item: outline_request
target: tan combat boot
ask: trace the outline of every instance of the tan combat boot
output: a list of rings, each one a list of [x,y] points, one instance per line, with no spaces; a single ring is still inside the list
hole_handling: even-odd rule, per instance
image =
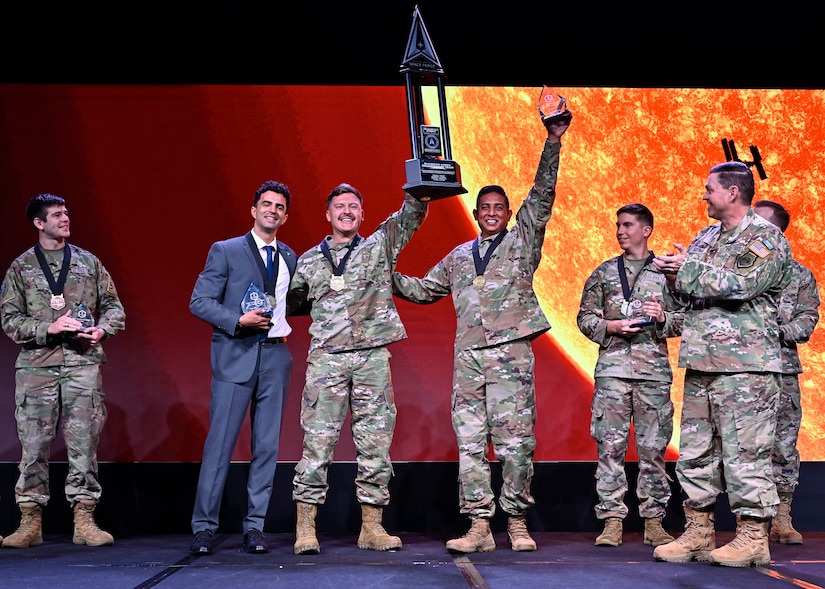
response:
[[[2,546],[8,548],[23,548],[41,545],[43,541],[42,534],[42,507],[38,504],[34,502],[22,502],[18,504],[21,513],[21,519],[19,527],[14,533],[7,537],[2,542]]]
[[[94,521],[93,513],[96,506],[96,502],[85,500],[80,500],[74,506],[74,525],[73,544],[93,546],[92,547],[114,545],[114,537],[109,533],[100,529]]]
[[[605,522],[603,532],[596,538],[595,545],[598,546],[609,546],[616,547],[622,544],[623,522],[621,518],[612,517],[606,519]]]
[[[527,529],[525,513],[517,516],[509,516],[507,530],[510,543],[513,551],[534,551],[538,549],[536,543],[530,535]]]
[[[684,533],[672,542],[658,546],[654,549],[653,556],[656,560],[670,562],[708,561],[711,550],[715,550],[715,515],[712,511],[700,512],[685,507],[686,523]]]
[[[777,514],[771,521],[769,540],[775,542],[782,544],[803,544],[803,537],[793,526],[790,513],[791,509],[792,499],[792,495],[780,495],[780,502]]]
[[[645,518],[644,525],[644,544],[656,547],[670,542],[674,541],[674,537],[664,530],[662,523],[663,516],[658,516],[651,518]]]
[[[365,504],[361,504],[362,516],[362,524],[358,540],[358,547],[362,549],[382,551],[397,550],[402,547],[402,540],[397,536],[392,536],[388,534],[382,525],[383,507]]]
[[[317,504],[301,502],[297,502],[296,540],[294,546],[294,554],[318,554],[320,551],[320,546],[316,536],[315,519],[317,511]]]
[[[732,567],[747,567],[751,565],[766,565],[770,563],[770,557],[768,537],[768,527],[769,521],[745,517],[741,518],[737,530],[736,535],[732,541],[725,545],[712,551],[709,556],[710,563]]]
[[[493,552],[496,548],[495,541],[491,531],[489,519],[481,518],[473,518],[471,522],[471,526],[468,532],[463,536],[457,539],[449,540],[446,544],[447,551],[462,553],[485,552]]]

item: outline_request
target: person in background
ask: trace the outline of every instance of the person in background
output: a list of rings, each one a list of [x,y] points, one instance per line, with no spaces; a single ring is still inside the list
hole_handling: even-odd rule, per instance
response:
[[[49,476],[50,449],[59,422],[67,450],[68,470],[64,491],[74,515],[73,543],[94,546],[113,545],[114,537],[96,525],[93,514],[102,494],[98,473],[97,450],[107,415],[102,380],[102,364],[107,361],[101,341],[125,329],[125,312],[110,274],[95,254],[67,242],[70,235],[70,219],[65,200],[55,194],[42,193],[29,200],[26,213],[38,234],[38,243],[15,259],[7,271],[0,292],[0,310],[3,332],[22,347],[15,364],[15,417],[22,453],[14,496],[22,514],[19,528],[1,542],[5,548],[24,548],[42,544],[42,511],[50,499]]]
[[[765,565],[770,562],[767,528],[780,503],[770,468],[782,368],[778,316],[780,295],[790,282],[792,273],[791,248],[780,229],[753,212],[754,178],[747,164],[734,161],[713,166],[704,185],[708,216],[719,221],[701,230],[686,249],[680,244],[673,244],[676,251],[654,257],[653,266],[667,274],[670,289],[687,299],[679,356],[679,366],[686,368],[680,434],[680,454],[675,468],[684,495],[685,531],[677,540],[654,548],[654,559],[671,562],[702,560],[725,566]],[[715,506],[718,495],[726,491],[731,509],[741,520],[734,539],[720,548],[715,547]]]
[[[535,551],[537,545],[528,532],[526,514],[535,501],[531,493],[536,418],[532,340],[550,329],[533,288],[533,276],[539,264],[546,225],[550,219],[555,198],[562,136],[568,130],[572,116],[568,111],[545,124],[546,135],[533,186],[516,214],[513,230],[506,228],[513,214],[506,191],[496,184],[480,188],[473,213],[480,230],[479,236],[456,247],[421,278],[394,273],[393,284],[396,295],[414,303],[429,304],[452,294],[457,320],[454,356],[452,421],[458,444],[460,511],[471,519],[470,529],[464,536],[447,541],[447,551],[459,553],[488,552],[497,548],[490,526],[496,507],[488,460],[488,446],[491,442],[496,456],[502,465],[503,482],[499,504],[508,516],[508,538],[514,551]]]
[[[773,473],[780,502],[777,509],[777,514],[771,521],[769,540],[783,544],[803,544],[803,536],[794,528],[790,514],[794,491],[798,485],[800,460],[797,444],[802,418],[801,396],[799,379],[802,369],[797,346],[809,340],[818,322],[820,298],[816,281],[812,271],[794,259],[792,281],[782,293],[779,308],[779,328],[781,343],[782,371],[775,439],[772,454]],[[790,214],[781,204],[767,200],[761,200],[754,203],[753,207],[756,214],[768,220],[785,232],[790,224]]]
[[[214,536],[219,526],[220,506],[231,459],[241,427],[249,410],[251,430],[251,459],[247,480],[247,513],[243,521],[243,549],[250,554],[269,553],[263,530],[274,482],[282,417],[289,387],[292,356],[286,342],[291,330],[285,315],[288,286],[297,261],[295,252],[275,236],[287,220],[291,201],[291,192],[285,184],[269,179],[256,190],[251,205],[252,229],[244,235],[215,243],[210,248],[204,268],[197,278],[190,301],[190,312],[212,326],[210,355],[212,374],[208,433],[205,441],[191,523],[193,534],[189,552],[195,555],[211,554]]]
[[[605,261],[595,269],[585,282],[577,322],[580,332],[600,346],[594,373],[595,386],[591,406],[591,434],[597,444],[598,460],[595,476],[598,501],[595,508],[597,518],[604,521],[603,531],[596,539],[596,546],[618,546],[622,544],[623,521],[629,511],[623,499],[628,489],[625,462],[632,422],[635,433],[639,470],[636,488],[640,515],[644,520],[644,544],[656,546],[672,541],[673,537],[664,530],[662,523],[671,493],[664,457],[673,429],[673,406],[670,395],[672,371],[668,358],[667,338],[680,336],[684,314],[669,294],[665,276],[651,265],[654,253],[647,246],[654,227],[653,213],[644,204],[627,204],[616,211],[616,237],[623,254]]]
[[[333,231],[318,244],[301,255],[290,288],[290,313],[309,312],[311,319],[309,348],[301,408],[301,423],[304,434],[302,456],[295,469],[293,495],[297,510],[295,554],[316,554],[320,552],[315,523],[318,505],[325,503],[328,490],[328,471],[349,408],[357,461],[356,496],[361,507],[362,523],[357,543],[360,549],[384,551],[401,549],[403,541],[397,536],[389,535],[382,525],[384,509],[391,501],[388,486],[393,471],[389,453],[396,422],[396,408],[391,377],[389,345],[407,337],[392,296],[391,276],[397,257],[426,217],[428,205],[407,194],[400,210],[393,213],[365,239],[358,233],[364,218],[363,198],[359,190],[346,182],[332,189],[327,198],[326,218]]]

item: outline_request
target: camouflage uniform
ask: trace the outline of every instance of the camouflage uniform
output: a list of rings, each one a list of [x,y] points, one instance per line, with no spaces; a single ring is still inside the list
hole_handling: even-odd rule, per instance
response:
[[[432,303],[452,293],[457,318],[452,405],[452,421],[458,444],[461,512],[473,518],[490,518],[496,510],[487,457],[488,441],[492,442],[495,455],[502,464],[503,483],[500,500],[501,509],[510,515],[522,515],[535,502],[530,491],[535,443],[534,358],[530,341],[551,329],[533,289],[533,275],[540,261],[545,228],[552,214],[561,143],[545,142],[533,186],[517,213],[515,222],[493,254],[486,269],[484,286],[478,289],[472,284],[476,274],[472,252],[473,240],[459,245],[421,278],[393,274],[393,285],[398,295],[410,301],[423,304]],[[479,253],[482,257],[495,236],[490,236],[479,243]]]
[[[749,210],[737,226],[723,233],[719,223],[704,228],[690,244],[685,262],[676,275],[675,290],[691,298],[685,315],[678,365],[686,369],[681,427],[680,455],[676,471],[685,496],[684,507],[701,512],[715,504],[717,496],[727,489],[731,511],[740,516],[761,519],[773,517],[779,501],[771,471],[771,450],[774,439],[781,364],[779,328],[776,320],[781,292],[790,283],[792,268],[790,246],[779,229]]]
[[[391,276],[397,256],[426,217],[427,205],[406,194],[403,206],[356,246],[347,262],[344,275],[347,287],[337,292],[329,287],[333,269],[318,245],[300,256],[290,287],[289,312],[293,312],[305,302],[311,303],[310,342],[300,421],[304,432],[303,452],[293,480],[293,499],[300,502],[324,504],[328,489],[327,473],[349,406],[352,416],[352,432],[357,454],[358,471],[356,479],[357,497],[359,503],[382,506],[389,502],[388,484],[392,471],[389,454],[396,418],[390,369],[390,353],[386,346],[407,337],[392,297]],[[352,243],[334,244],[327,235],[326,240],[334,260],[340,260]]]
[[[577,321],[580,332],[599,345],[599,354],[594,373],[595,387],[591,405],[591,434],[597,444],[598,460],[595,476],[599,501],[594,508],[599,519],[626,517],[628,510],[623,498],[628,489],[624,465],[628,444],[631,420],[635,430],[639,469],[637,488],[640,517],[645,518],[663,517],[671,493],[665,469],[664,455],[673,430],[673,405],[670,398],[672,372],[668,357],[667,338],[680,335],[684,316],[683,310],[675,310],[676,303],[667,288],[665,277],[647,262],[634,278],[630,265],[625,270],[635,301],[658,300],[664,308],[665,322],[644,328],[626,338],[607,334],[607,322],[627,318],[620,309],[625,301],[619,273],[619,256],[603,262],[588,278],[584,286]]]
[[[44,506],[50,500],[48,463],[51,445],[60,419],[68,456],[68,473],[65,483],[65,495],[71,506],[84,499],[97,501],[102,493],[97,474],[97,448],[101,431],[106,419],[100,365],[107,360],[101,344],[91,345],[85,340],[47,333],[48,327],[69,309],[83,302],[97,319],[96,325],[111,336],[125,328],[125,313],[112,279],[107,270],[93,254],[76,246],[67,244],[71,249],[71,263],[63,294],[68,307],[58,311],[50,307],[51,291],[32,247],[13,261],[5,276],[0,297],[3,331],[22,348],[16,360],[15,415],[22,454],[15,491],[17,503],[33,502]],[[45,253],[56,279],[62,264],[63,250]]]
[[[800,457],[796,446],[802,418],[801,398],[798,375],[803,372],[797,349],[797,344],[808,342],[818,322],[820,299],[816,281],[810,270],[795,260],[793,264],[793,277],[791,283],[782,293],[779,309],[779,326],[781,342],[782,374],[782,383],[777,414],[776,432],[772,455],[773,465],[773,473],[779,494],[792,495],[798,483]]]

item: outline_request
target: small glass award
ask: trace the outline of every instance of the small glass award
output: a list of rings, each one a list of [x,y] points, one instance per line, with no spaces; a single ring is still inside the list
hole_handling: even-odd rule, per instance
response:
[[[241,303],[241,309],[243,313],[260,309],[263,311],[262,315],[268,317],[272,317],[272,305],[266,294],[258,287],[254,283],[250,283],[248,288]]]
[[[81,323],[79,331],[83,331],[87,329],[95,326],[95,319],[93,314],[89,308],[81,301],[77,306],[73,314],[74,319]]]
[[[642,327],[652,325],[654,322],[653,318],[645,314],[643,310],[643,304],[641,300],[636,299],[632,299],[622,304],[622,311],[627,318],[633,322],[633,326],[638,327]]]
[[[562,96],[553,92],[552,89],[544,85],[539,99],[538,110],[541,118],[545,125],[549,125],[554,123],[563,121],[569,124],[572,119],[572,114],[567,106],[567,100]]]

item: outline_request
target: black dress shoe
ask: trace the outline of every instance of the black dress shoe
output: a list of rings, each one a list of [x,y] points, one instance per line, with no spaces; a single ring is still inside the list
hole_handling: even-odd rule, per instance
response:
[[[194,555],[210,555],[212,552],[211,544],[213,539],[213,532],[210,530],[204,530],[195,533],[194,537],[189,549],[189,552]]]
[[[263,533],[256,529],[252,528],[243,536],[243,548],[247,553],[254,554],[269,553],[269,548],[263,537]]]

